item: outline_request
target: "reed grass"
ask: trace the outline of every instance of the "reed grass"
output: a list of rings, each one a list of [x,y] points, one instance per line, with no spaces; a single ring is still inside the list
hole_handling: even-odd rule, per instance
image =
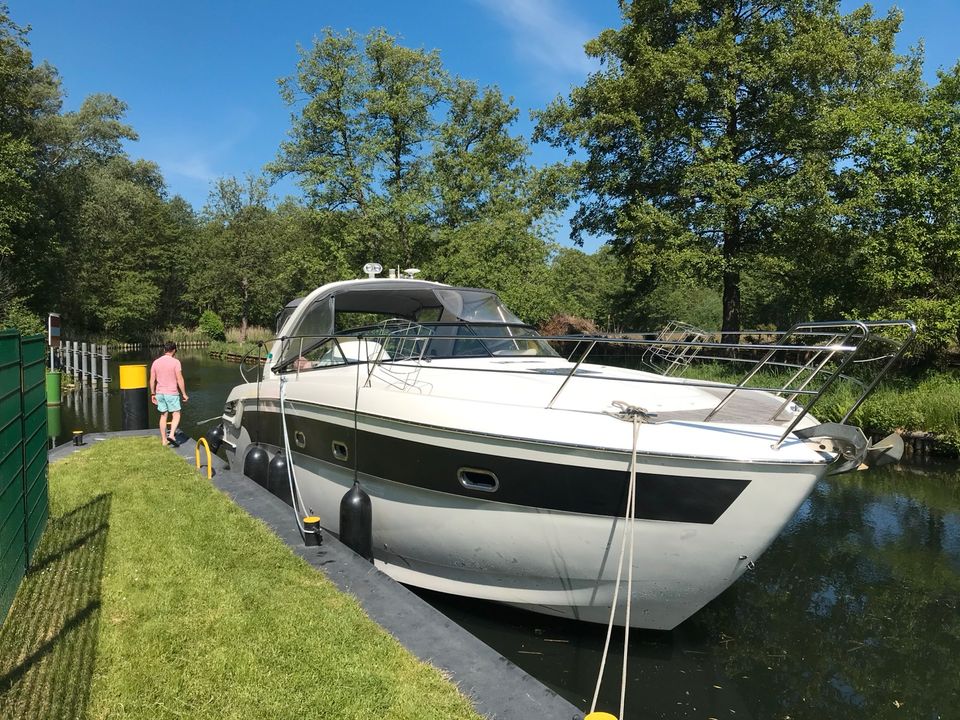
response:
[[[147,341],[150,346],[162,346],[166,341],[171,341],[184,346],[192,344],[197,345],[206,343],[208,339],[198,328],[190,328],[183,326],[175,326],[167,328],[153,331],[148,336]]]
[[[198,328],[188,328],[180,325],[168,328],[152,331],[147,339],[150,346],[159,346],[168,341],[172,341],[182,346],[202,345],[214,350],[242,354],[251,348],[255,348],[258,341],[265,342],[273,338],[273,332],[268,328],[261,326],[247,326],[246,341],[242,340],[243,334],[238,326],[225,329],[225,341],[212,341]]]
[[[240,344],[246,343],[255,345],[258,341],[265,342],[273,338],[274,334],[272,330],[266,327],[260,326],[248,326],[245,341],[240,328],[236,327],[227,328],[225,331],[225,339],[227,343]]]

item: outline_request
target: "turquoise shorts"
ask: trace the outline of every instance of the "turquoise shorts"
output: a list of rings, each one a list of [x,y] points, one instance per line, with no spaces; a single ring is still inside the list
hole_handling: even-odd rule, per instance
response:
[[[180,394],[156,394],[157,406],[158,411],[162,413],[171,412],[179,412],[181,408]]]

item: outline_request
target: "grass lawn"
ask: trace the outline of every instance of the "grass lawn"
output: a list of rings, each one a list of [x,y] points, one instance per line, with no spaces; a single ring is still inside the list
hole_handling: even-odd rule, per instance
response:
[[[466,698],[435,668],[420,662],[364,615],[357,603],[287,550],[262,524],[245,514],[172,452],[162,449],[153,437],[107,440],[50,467],[51,516],[32,571],[24,581],[0,635],[0,718],[211,718],[297,718],[479,718]]]

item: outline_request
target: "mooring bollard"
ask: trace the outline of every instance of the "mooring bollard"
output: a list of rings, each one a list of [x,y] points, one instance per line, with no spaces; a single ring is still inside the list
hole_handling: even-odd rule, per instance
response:
[[[48,439],[54,440],[60,435],[62,427],[62,421],[61,405],[47,405],[47,425]]]
[[[61,405],[61,373],[58,371],[47,371],[45,378],[46,402],[47,405]]]
[[[142,430],[148,427],[147,367],[144,363],[134,365],[120,365],[119,370],[119,378],[121,393],[122,419],[122,430]]]

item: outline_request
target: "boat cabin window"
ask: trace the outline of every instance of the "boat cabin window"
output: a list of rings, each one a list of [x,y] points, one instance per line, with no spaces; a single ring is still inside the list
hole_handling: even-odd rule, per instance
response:
[[[390,360],[390,356],[385,350],[382,344],[372,339],[356,337],[331,337],[314,344],[277,371],[282,372],[300,372],[320,368],[344,365],[354,363],[364,363]]]
[[[279,372],[326,367],[342,363],[429,358],[478,357],[529,355],[538,356],[556,356],[555,351],[530,328],[505,307],[494,293],[478,289],[438,287],[430,284],[414,285],[377,281],[337,291],[315,301],[290,333],[275,369]],[[363,336],[364,344],[343,342],[348,335]],[[378,344],[375,353],[368,349],[371,341]],[[332,335],[338,335],[340,343],[332,342]],[[355,350],[344,350],[349,343]]]
[[[292,315],[304,298],[301,297],[289,302],[277,315],[275,319],[275,332],[278,336],[285,323]]]

